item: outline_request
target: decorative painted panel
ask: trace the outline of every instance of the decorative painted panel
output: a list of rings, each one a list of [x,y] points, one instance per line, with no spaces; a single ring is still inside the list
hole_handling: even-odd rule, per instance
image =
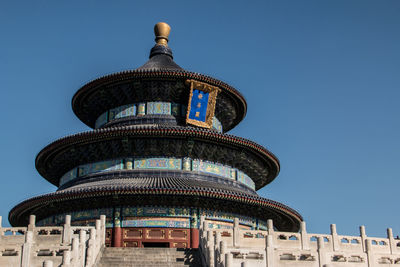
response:
[[[161,228],[165,227],[178,228],[189,228],[190,226],[190,219],[188,218],[165,218],[159,217],[161,218],[149,217],[141,217],[137,218],[131,218],[128,220],[123,220],[122,223],[122,227],[157,227]]]
[[[237,179],[239,182],[244,184],[253,189],[255,189],[255,184],[251,178],[247,175],[244,173],[240,171],[238,171],[237,174]]]
[[[177,103],[161,102],[149,102],[145,103],[135,103],[122,106],[111,109],[101,114],[97,119],[95,123],[95,128],[99,128],[108,122],[117,119],[132,116],[142,116],[148,114],[158,114],[171,115],[181,117],[186,117],[187,107],[183,105]],[[222,132],[222,125],[216,117],[212,117],[211,128],[218,132]]]
[[[146,105],[145,103],[139,103],[137,107],[137,115],[140,116],[145,115],[146,109],[145,111]]]
[[[181,110],[180,106],[181,106],[180,104],[172,103],[171,104],[171,115],[176,116],[181,116]]]
[[[123,169],[123,161],[120,159],[116,160],[111,160],[87,164],[80,166],[79,167],[79,176],[83,176],[92,173],[102,172]]]
[[[217,132],[222,132],[222,125],[220,121],[215,117],[213,117],[212,126],[213,129],[217,130]]]
[[[171,103],[165,102],[148,102],[147,105],[147,114],[163,114],[170,115],[171,113]]]
[[[191,171],[191,159],[189,158],[184,158],[183,161],[182,169],[187,171]]]
[[[188,208],[163,207],[152,206],[147,206],[143,207],[124,207],[122,211],[122,217],[126,217],[133,216],[131,217],[146,216],[164,216],[177,217],[175,216],[182,217],[190,217],[190,209]]]
[[[255,184],[249,176],[242,172],[229,166],[202,160],[186,158],[166,158],[157,157],[153,158],[132,158],[118,159],[86,164],[73,169],[65,174],[60,178],[60,187],[67,182],[72,180],[79,176],[80,177],[93,173],[103,172],[126,169],[126,170],[137,169],[156,169],[177,170],[194,171],[207,173],[217,175],[229,179],[236,180],[240,183],[244,184],[254,190],[255,188]]]
[[[62,185],[71,180],[77,177],[77,168],[75,168],[73,169],[62,176],[60,180],[60,185]]]
[[[131,116],[135,116],[136,114],[136,105],[132,104],[128,104],[130,105],[126,105],[110,110],[109,116],[110,120],[115,119]]]
[[[224,165],[219,164],[201,160],[193,160],[192,165],[192,169],[193,171],[197,171],[214,174],[225,177],[230,178],[231,178],[231,172],[232,168],[229,167]]]
[[[134,164],[134,169],[171,169],[180,170],[182,165],[182,161],[181,159],[173,158],[145,158],[141,159],[135,159]]]

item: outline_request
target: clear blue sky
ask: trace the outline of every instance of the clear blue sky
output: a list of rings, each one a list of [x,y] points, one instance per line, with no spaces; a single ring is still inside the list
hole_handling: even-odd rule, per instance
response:
[[[328,233],[330,223],[337,223],[339,234],[357,234],[359,225],[366,224],[368,235],[384,237],[386,227],[393,227],[394,235],[400,235],[400,213],[398,207],[400,195],[400,119],[400,1],[351,1],[347,0],[325,1],[275,1],[144,1],[140,3],[131,1],[72,1],[2,1],[0,5],[0,68],[1,154],[0,214],[4,217],[3,224],[7,225],[8,211],[23,199],[44,193],[53,192],[56,188],[40,177],[34,166],[34,157],[47,144],[66,135],[89,129],[74,116],[71,107],[71,98],[81,85],[99,76],[140,66],[146,61],[153,42],[153,25],[159,21],[167,21],[171,26],[170,43],[177,63],[186,69],[210,75],[229,83],[242,92],[248,103],[247,118],[230,133],[251,139],[265,146],[281,160],[281,172],[277,179],[259,192],[262,196],[282,202],[299,211],[307,221],[309,232]]]

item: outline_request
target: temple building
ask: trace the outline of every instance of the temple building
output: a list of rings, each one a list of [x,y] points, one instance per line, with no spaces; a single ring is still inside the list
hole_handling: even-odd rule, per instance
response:
[[[93,225],[100,215],[106,215],[106,246],[121,247],[152,247],[195,248],[199,246],[200,217],[204,218],[210,229],[232,229],[237,217],[241,229],[256,230],[267,230],[267,219],[273,219],[275,231],[295,232],[300,229],[301,215],[289,207],[275,201],[260,197],[256,192],[277,178],[280,168],[279,161],[270,151],[252,141],[228,134],[246,116],[247,104],[241,93],[231,86],[214,78],[185,70],[174,62],[172,51],[168,44],[170,27],[164,23],[158,23],[155,27],[156,43],[150,52],[149,60],[139,68],[101,77],[86,84],[75,93],[72,100],[72,108],[77,117],[93,130],[64,137],[43,148],[36,157],[36,167],[41,176],[58,188],[56,192],[34,197],[20,203],[9,212],[9,221],[13,227],[27,225],[31,214],[35,214],[37,226],[54,226],[64,224],[65,215],[71,214],[71,225]]]

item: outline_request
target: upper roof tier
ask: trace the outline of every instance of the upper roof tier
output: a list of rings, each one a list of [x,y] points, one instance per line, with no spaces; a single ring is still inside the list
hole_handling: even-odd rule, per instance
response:
[[[98,78],[86,84],[76,92],[72,100],[72,107],[74,112],[80,120],[90,127],[97,128],[120,125],[139,124],[170,124],[184,126],[186,122],[185,118],[191,92],[190,84],[194,82],[210,88],[215,88],[218,92],[216,98],[214,115],[212,119],[213,123],[220,126],[220,132],[225,132],[235,127],[246,116],[247,105],[243,96],[233,87],[221,81],[208,76],[184,70],[173,61],[172,49],[168,47],[169,26],[165,23],[159,23],[155,26],[156,44],[151,50],[149,60],[143,65],[136,69],[112,74]],[[168,110],[179,107],[179,114],[172,112],[158,113],[144,112],[139,114],[140,109],[147,110],[149,104],[160,103],[168,106]],[[113,117],[111,121],[108,113],[130,107],[133,112],[123,113],[131,115]],[[142,107],[138,104],[145,105]]]

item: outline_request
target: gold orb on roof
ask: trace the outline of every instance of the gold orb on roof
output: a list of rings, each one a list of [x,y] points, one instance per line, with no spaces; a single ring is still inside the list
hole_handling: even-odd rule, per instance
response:
[[[158,22],[154,27],[154,32],[156,37],[155,40],[158,45],[168,46],[168,38],[171,28],[167,23],[163,22]]]

